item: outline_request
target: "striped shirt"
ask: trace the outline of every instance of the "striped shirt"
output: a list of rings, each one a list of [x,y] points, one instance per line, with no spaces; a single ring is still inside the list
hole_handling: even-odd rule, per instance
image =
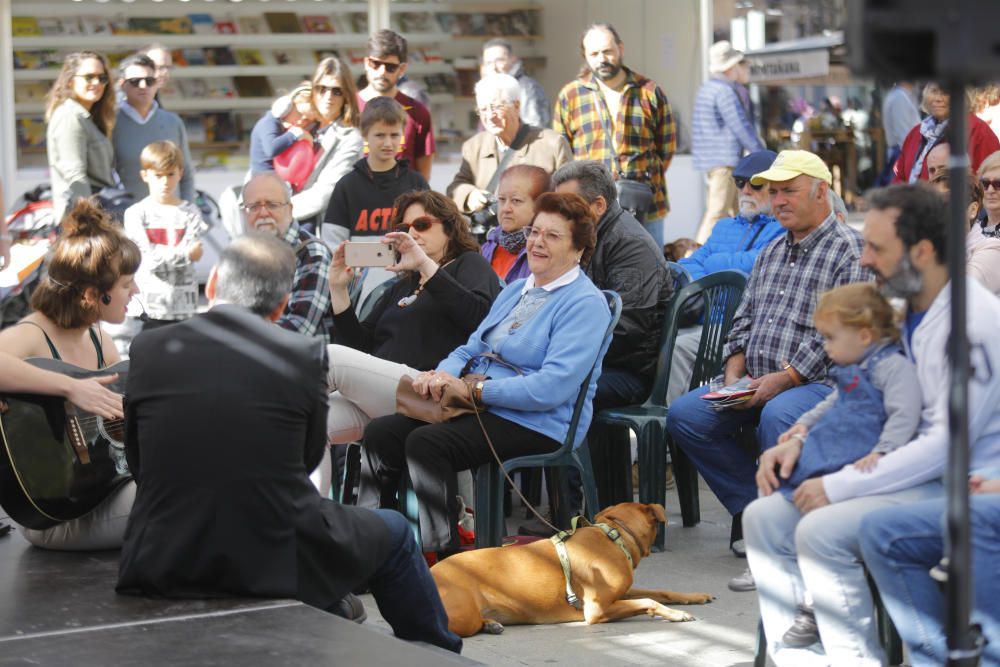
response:
[[[563,87],[556,103],[553,129],[564,135],[571,146],[576,160],[597,160],[612,166],[612,171],[621,177],[649,183],[653,190],[655,211],[650,213],[648,220],[663,219],[669,209],[664,172],[668,167],[676,148],[676,126],[668,100],[662,90],[652,81],[624,67],[626,76],[621,105],[616,119],[611,123],[596,80],[590,72]],[[604,132],[604,119],[608,119],[614,134],[614,145],[619,147],[617,165],[611,165],[616,153]]]
[[[283,238],[294,248],[296,260],[296,267],[290,297],[285,310],[276,323],[283,328],[319,338],[330,343],[329,334],[332,328],[332,316],[328,278],[332,255],[328,247],[316,237],[300,228],[297,222],[293,221]]]
[[[807,381],[824,380],[830,361],[825,352],[823,338],[815,328],[812,317],[818,295],[839,285],[873,280],[872,274],[860,265],[862,242],[860,234],[835,218],[832,213],[821,225],[798,243],[793,242],[790,232],[778,237],[763,249],[756,260],[724,349],[724,358],[739,352],[745,352],[747,372],[754,378],[780,371],[787,362]]]
[[[734,167],[745,152],[749,153],[766,149],[753,126],[748,110],[743,104],[733,83],[727,80],[712,78],[701,87],[696,97],[692,119],[692,155],[695,169],[706,172],[718,167]]]

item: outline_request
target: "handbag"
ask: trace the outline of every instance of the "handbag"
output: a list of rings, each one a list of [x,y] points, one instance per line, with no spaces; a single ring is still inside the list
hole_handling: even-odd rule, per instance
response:
[[[413,379],[408,375],[403,375],[399,381],[396,393],[396,413],[431,424],[445,422],[465,414],[476,413],[477,409],[471,397],[471,390],[469,396],[459,395],[450,385],[445,387],[440,401],[436,401],[429,397],[424,397],[413,388]],[[487,378],[484,374],[473,373],[462,376],[467,385],[473,385]]]

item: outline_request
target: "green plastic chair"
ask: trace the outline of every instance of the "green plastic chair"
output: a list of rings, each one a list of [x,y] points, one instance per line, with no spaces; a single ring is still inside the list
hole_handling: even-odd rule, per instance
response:
[[[390,278],[374,287],[370,293],[363,299],[357,307],[357,314],[358,320],[363,322],[369,315],[380,298],[399,278],[398,276]]]
[[[697,358],[694,365],[690,390],[705,384],[720,370],[722,363],[722,348],[744,290],[747,278],[741,271],[727,270],[711,274],[682,287],[671,300],[665,316],[658,359],[651,394],[643,404],[602,410],[595,417],[595,425],[624,425],[636,433],[638,448],[639,482],[639,501],[645,503],[663,503],[666,495],[666,420],[668,409],[665,399],[672,361],[673,349],[678,332],[679,317],[686,302],[703,297],[705,305],[701,339]],[[698,523],[697,471],[688,459],[670,443],[670,450],[685,526]],[[608,444],[622,454],[630,450],[625,429],[607,430],[624,436]],[[662,550],[664,543],[663,526],[659,527],[654,547]],[[631,475],[626,485],[631,499]]]
[[[604,290],[612,316],[604,337],[604,342],[591,370],[581,384],[567,434],[561,447],[553,453],[517,457],[503,462],[503,470],[495,461],[480,466],[475,473],[476,548],[501,546],[505,530],[503,506],[504,470],[509,475],[512,471],[527,468],[560,468],[572,466],[580,471],[583,482],[587,518],[592,520],[598,508],[597,491],[586,440],[575,450],[573,446],[591,377],[603,358],[621,314],[621,299],[616,292]]]

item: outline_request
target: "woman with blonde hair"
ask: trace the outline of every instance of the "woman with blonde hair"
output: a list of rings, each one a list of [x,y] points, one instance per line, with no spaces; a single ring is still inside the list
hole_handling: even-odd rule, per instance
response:
[[[48,124],[46,136],[47,155],[50,171],[54,212],[57,220],[61,220],[76,199],[89,196],[105,187],[116,187],[117,179],[114,169],[114,150],[110,139],[116,115],[116,97],[107,61],[104,56],[92,51],[79,51],[66,56],[62,69],[48,94],[45,119]]]

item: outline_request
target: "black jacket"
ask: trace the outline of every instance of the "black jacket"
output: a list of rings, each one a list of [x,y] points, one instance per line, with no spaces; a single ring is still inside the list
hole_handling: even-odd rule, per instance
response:
[[[623,310],[612,341],[603,363],[603,367],[626,369],[650,381],[654,373],[664,315],[668,301],[672,293],[672,283],[663,253],[650,235],[636,219],[615,201],[598,222],[596,249],[585,271],[597,287],[616,291],[622,298]]]
[[[326,610],[370,576],[389,553],[387,525],[375,513],[322,498],[307,476],[320,461],[327,442],[326,346],[316,339],[287,331],[237,306],[222,305],[186,321],[139,335],[132,345],[127,391],[126,454],[138,486],[122,549],[117,591],[168,597],[207,597],[239,595],[293,598]]]

